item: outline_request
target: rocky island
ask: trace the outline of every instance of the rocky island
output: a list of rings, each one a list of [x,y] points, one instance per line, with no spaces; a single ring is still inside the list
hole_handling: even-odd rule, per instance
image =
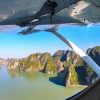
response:
[[[57,73],[57,77],[50,78],[50,81],[59,83],[60,84],[65,86],[69,86],[84,85],[88,85],[92,83],[93,81],[97,79],[97,76],[95,72],[81,59],[79,55],[75,54],[73,51],[69,50],[58,50],[58,51],[53,54],[55,55],[51,55],[51,54],[47,52],[43,53],[38,53],[32,54],[25,58],[19,59],[9,59],[3,60],[5,59],[0,59],[0,65],[2,64],[6,64],[8,69],[11,70],[21,71],[34,72],[34,71],[37,72],[42,71],[40,72],[51,74]],[[100,66],[100,46],[97,46],[93,48],[87,50],[87,54]]]

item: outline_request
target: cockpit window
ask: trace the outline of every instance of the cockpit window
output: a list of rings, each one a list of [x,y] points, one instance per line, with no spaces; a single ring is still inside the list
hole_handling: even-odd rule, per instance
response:
[[[54,26],[50,25],[39,26],[35,27],[30,27],[20,28],[19,26],[9,25],[4,26],[0,26],[0,99],[5,100],[33,100],[33,98],[36,100],[64,100],[78,93],[93,84],[98,80],[100,75],[98,75],[100,63],[100,33],[99,35],[100,30],[100,26],[97,24],[91,24],[83,26],[81,25],[68,25],[64,24],[62,25],[57,25],[55,30],[55,24]],[[62,41],[57,37],[60,37],[63,36]],[[63,41],[64,37],[66,39],[65,44]]]

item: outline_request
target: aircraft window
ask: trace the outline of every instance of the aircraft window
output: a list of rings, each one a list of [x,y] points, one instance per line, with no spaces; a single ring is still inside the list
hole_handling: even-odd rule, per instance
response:
[[[0,100],[55,100],[96,100],[100,100],[100,33],[100,0],[8,0],[10,1],[1,0],[0,5]]]
[[[53,100],[55,96],[55,100],[77,100],[74,98],[79,98],[79,100],[87,100],[87,99],[82,96],[82,94],[87,93],[89,96],[89,93],[97,88],[99,89],[99,85],[100,69],[98,66],[100,66],[100,36],[98,33],[100,30],[100,26],[98,25],[90,24],[85,26],[79,25],[69,25],[64,24],[60,25],[44,25],[21,28],[17,26],[10,25],[4,26],[0,26],[0,48],[1,46],[0,53],[0,99],[5,100],[16,100],[20,99],[25,100],[29,99],[31,100],[35,97],[35,100]],[[99,100],[99,99],[98,95],[95,100]],[[58,39],[57,37],[61,38],[63,40]],[[96,92],[97,95],[100,92]],[[78,92],[78,95],[74,95],[77,94]],[[65,43],[62,42],[64,41]]]

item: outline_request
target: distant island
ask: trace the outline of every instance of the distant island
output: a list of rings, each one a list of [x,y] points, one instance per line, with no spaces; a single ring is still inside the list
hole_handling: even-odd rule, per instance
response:
[[[71,86],[84,85],[88,85],[90,84],[98,78],[95,72],[81,59],[79,55],[75,54],[73,51],[69,50],[57,50],[59,51],[55,52],[53,56],[49,53],[48,52],[44,53],[40,53],[32,54],[25,58],[19,59],[0,59],[0,65],[5,64],[6,64],[8,69],[11,70],[21,71],[34,72],[34,71],[37,72],[42,71],[40,72],[51,74],[57,73],[57,77],[53,78],[55,79],[49,79],[52,81],[60,81],[58,82],[65,86]],[[100,67],[100,46],[97,46],[93,48],[89,48],[87,51],[87,53]]]

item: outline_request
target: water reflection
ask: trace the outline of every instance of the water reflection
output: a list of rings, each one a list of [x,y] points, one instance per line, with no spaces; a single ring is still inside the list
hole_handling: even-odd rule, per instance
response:
[[[32,99],[37,100],[53,100],[55,96],[55,100],[63,100],[68,97],[78,92],[83,89],[85,88],[81,86],[82,87],[77,87],[71,88],[60,86],[55,84],[50,81],[49,80],[50,77],[54,77],[57,75],[48,75],[41,72],[22,72],[11,70],[7,70],[6,66],[3,66],[0,70],[0,100],[34,100]]]
[[[35,72],[21,72],[12,70],[8,70],[8,72],[9,76],[13,79],[20,78],[22,78],[28,81],[35,80],[37,80],[42,77],[38,77],[41,76],[39,74],[41,73]],[[40,74],[43,75],[43,73]]]

